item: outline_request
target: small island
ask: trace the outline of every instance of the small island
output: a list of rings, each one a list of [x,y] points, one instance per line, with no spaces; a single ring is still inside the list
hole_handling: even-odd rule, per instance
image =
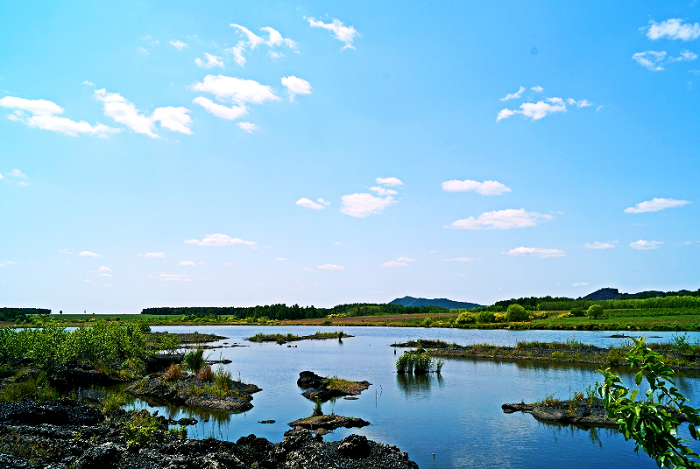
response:
[[[346,396],[354,396],[358,395],[372,385],[367,381],[353,381],[337,378],[339,377],[322,377],[310,371],[302,371],[297,382],[298,386],[303,389],[308,389],[301,394],[309,400],[324,402],[334,398]]]
[[[245,339],[251,342],[261,343],[264,342],[275,342],[281,345],[290,342],[309,340],[327,340],[336,339],[340,341],[344,338],[354,337],[341,331],[327,332],[323,332],[317,331],[316,333],[304,336],[298,336],[290,333],[286,334],[265,334],[259,333],[252,337]]]

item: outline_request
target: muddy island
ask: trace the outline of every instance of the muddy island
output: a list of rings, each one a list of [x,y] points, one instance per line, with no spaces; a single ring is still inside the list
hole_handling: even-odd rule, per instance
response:
[[[276,444],[254,435],[242,437],[235,443],[213,439],[198,440],[188,439],[184,428],[168,429],[166,418],[142,412],[119,410],[105,414],[96,409],[65,399],[42,403],[29,400],[17,403],[0,403],[0,466],[21,469],[73,469],[108,468],[119,469],[192,468],[203,469],[226,468],[244,469],[254,467],[273,469],[325,469],[329,467],[339,467],[351,469],[418,469],[417,465],[408,459],[408,455],[397,448],[372,441],[354,434],[336,442],[322,442],[321,437],[315,437],[307,430],[291,430],[285,433],[284,439]]]
[[[336,397],[351,396],[359,395],[363,391],[367,389],[372,384],[367,381],[353,381],[337,378],[339,377],[322,377],[310,371],[302,371],[296,385],[303,389],[308,389],[301,394],[308,399],[315,401],[317,400],[324,402]]]

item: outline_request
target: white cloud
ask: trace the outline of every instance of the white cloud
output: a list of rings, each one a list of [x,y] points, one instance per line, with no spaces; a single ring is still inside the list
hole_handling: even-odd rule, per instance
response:
[[[524,87],[520,86],[518,91],[514,93],[507,94],[506,97],[499,99],[502,101],[506,101],[508,100],[520,98],[525,89]]]
[[[191,261],[182,261],[178,263],[178,265],[183,266],[196,266],[196,263]]]
[[[330,205],[331,205],[331,203],[327,201],[322,198],[320,198],[316,200],[318,201],[318,202],[327,206]]]
[[[497,121],[507,118],[515,114],[521,114],[526,117],[530,118],[534,121],[541,119],[549,114],[557,112],[566,112],[566,107],[561,98],[553,97],[555,98],[548,98],[549,103],[544,101],[539,101],[535,103],[524,103],[520,105],[520,110],[516,110],[504,109],[500,111],[497,117]]]
[[[162,273],[159,277],[164,281],[180,281],[189,282],[193,280],[187,275],[181,274],[180,275],[176,274],[172,274]]]
[[[375,181],[376,183],[389,186],[393,186],[404,185],[402,184],[404,183],[397,178],[394,177],[382,178],[377,177]]]
[[[81,84],[89,86],[95,86],[95,84],[88,80],[85,80],[85,81],[81,83]]]
[[[629,246],[634,249],[639,250],[650,250],[657,249],[665,242],[655,241],[648,241],[639,239],[641,240],[630,243]]]
[[[375,187],[370,187],[369,189],[375,192],[380,196],[391,195],[395,195],[399,193],[395,190],[387,189],[377,186],[373,186]]]
[[[276,59],[283,57],[284,57],[284,54],[272,51],[273,50],[269,50],[268,53],[268,54],[271,58]]]
[[[169,41],[170,45],[171,45],[178,50],[183,50],[186,46],[187,48],[187,44],[179,40],[171,40]]]
[[[14,266],[18,265],[17,262],[15,262],[11,260],[7,260],[6,259],[5,264],[10,265],[16,265]]]
[[[475,261],[476,259],[468,257],[457,257],[459,258],[443,259],[441,260],[445,261],[464,262],[468,262]]]
[[[529,89],[536,92],[542,92],[543,90],[544,89],[540,86],[535,86]]]
[[[570,105],[575,105],[579,108],[592,106],[592,103],[585,99],[584,99],[577,101],[576,100],[572,98],[568,98],[566,102]]]
[[[500,195],[507,192],[511,192],[511,189],[505,185],[499,182],[490,180],[488,181],[480,182],[472,180],[466,180],[462,181],[458,180],[450,180],[442,183],[442,190],[451,192],[474,191],[482,195]]]
[[[633,207],[629,207],[624,210],[625,213],[636,213],[655,212],[669,208],[680,207],[690,203],[690,201],[661,198],[655,198],[650,201],[645,201],[637,204]]]
[[[614,245],[610,243],[606,243],[598,242],[597,241],[593,243],[587,243],[582,246],[586,249],[610,249],[615,247]]]
[[[397,260],[401,262],[414,262],[415,260],[415,259],[404,257],[399,257]]]
[[[151,119],[155,122],[160,122],[160,126],[168,129],[172,131],[178,132],[190,135],[192,132],[189,127],[193,120],[186,114],[190,112],[187,108],[181,107],[162,107],[154,110]]]
[[[289,97],[290,102],[294,101],[294,97],[299,94],[305,95],[307,94],[311,94],[312,90],[310,83],[307,81],[292,75],[292,76],[285,77],[281,78],[281,83],[287,90]]]
[[[674,18],[658,23],[654,21],[650,21],[650,27],[641,29],[647,31],[647,37],[652,40],[666,38],[675,40],[679,39],[685,41],[696,40],[700,35],[700,24],[696,23],[695,24],[685,23],[679,18]]]
[[[573,283],[572,286],[585,286],[589,284],[586,282],[576,282],[578,283]]]
[[[258,125],[248,122],[240,122],[236,124],[236,125],[240,128],[248,133],[252,133],[253,131],[258,129]]]
[[[390,261],[380,264],[381,267],[392,267],[390,268],[399,267],[408,267],[409,265],[408,263],[397,261]]]
[[[325,206],[321,204],[312,201],[312,200],[305,198],[300,198],[300,199],[296,201],[296,206],[297,205],[315,210],[321,210],[325,208]]]
[[[209,69],[215,67],[219,67],[224,68],[223,58],[219,56],[216,56],[208,53],[204,53],[206,61],[201,60],[203,59],[197,58],[195,60],[195,64],[199,67],[203,69]]]
[[[530,256],[540,258],[556,257],[560,257],[565,256],[565,252],[558,249],[531,248],[530,248],[526,247],[518,247],[507,252],[508,255],[519,256]]]
[[[669,57],[667,63],[679,62],[684,61],[692,61],[698,58],[698,55],[690,51],[686,50],[680,53],[680,56],[676,57]]]
[[[118,93],[109,93],[104,89],[94,91],[94,98],[104,103],[104,111],[105,115],[126,126],[137,133],[147,135],[153,138],[160,138],[153,132],[156,122],[160,121],[161,126],[170,130],[187,134],[192,133],[188,126],[191,124],[191,118],[185,114],[191,111],[183,107],[164,107],[155,109],[151,117],[144,116],[136,109],[135,105],[127,100]]]
[[[151,258],[166,258],[167,256],[167,254],[162,252],[151,252],[145,254],[144,257]]]
[[[660,71],[665,69],[661,65],[665,58],[667,54],[665,51],[646,51],[633,54],[632,60],[634,60],[640,65],[652,71]]]
[[[477,230],[484,228],[499,229],[514,229],[534,226],[541,222],[553,219],[551,215],[536,213],[538,212],[528,212],[523,208],[520,209],[508,209],[483,213],[478,218],[472,217],[455,221],[451,225],[445,227],[450,228]]]
[[[185,240],[185,243],[198,245],[203,246],[224,246],[241,244],[253,246],[257,244],[252,241],[247,241],[237,238],[233,238],[224,234],[218,233],[216,234],[207,235],[204,239],[200,241],[196,239]]]
[[[281,99],[275,95],[271,87],[259,83],[253,80],[242,79],[220,75],[216,76],[212,75],[208,75],[204,79],[202,83],[196,82],[191,86],[192,90],[204,92],[213,94],[219,101],[228,100],[240,106],[245,106],[246,103],[259,104],[263,104],[268,101],[273,101]],[[195,100],[198,104],[202,103]]]
[[[341,265],[329,264],[325,264],[317,267],[318,269],[323,270],[343,270],[346,268],[345,267]]]
[[[24,179],[27,179],[27,176],[24,174],[18,169],[15,169],[8,173],[8,176],[11,176]]]
[[[285,258],[279,257],[274,260],[276,261],[286,261],[289,259]]]
[[[147,50],[145,48],[141,47],[139,47],[138,50],[144,55],[149,55]]]
[[[97,269],[97,272],[108,272],[113,273],[113,270],[105,266],[101,266],[101,267]]]
[[[355,30],[353,26],[348,27],[343,25],[343,22],[337,19],[333,19],[331,23],[323,23],[321,20],[317,21],[312,18],[306,18],[311,27],[319,27],[331,31],[335,34],[334,38],[344,43],[345,44],[341,51],[349,48],[356,49],[352,44],[355,38],[361,35]]]
[[[3,174],[0,174],[0,180],[4,179],[5,178],[1,175]]]
[[[235,46],[228,50],[233,53],[235,62],[243,67],[247,61],[243,54],[247,51],[252,51],[262,44],[272,47],[281,46],[286,46],[292,49],[297,48],[297,43],[291,39],[285,38],[277,31],[270,27],[264,27],[260,30],[267,32],[269,36],[268,42],[243,26],[236,24],[232,24],[229,26],[236,28],[245,36],[247,40],[241,40]]]
[[[387,207],[395,202],[391,196],[383,197],[376,197],[370,194],[364,193],[354,193],[356,194],[345,195],[341,197],[342,205],[340,211],[345,214],[355,217],[361,218],[380,213]]]
[[[215,103],[209,99],[204,97],[196,97],[193,102],[200,105],[205,108],[206,111],[220,118],[228,120],[233,120],[238,118],[247,114],[247,108],[242,105],[234,105],[230,107]]]
[[[45,130],[54,131],[71,136],[76,136],[80,134],[96,135],[100,137],[105,137],[109,134],[119,132],[120,130],[99,123],[93,126],[84,121],[76,122],[67,118],[58,116],[57,114],[62,114],[65,110],[51,101],[43,100],[31,100],[8,96],[0,99],[0,107],[15,109],[14,114],[9,114],[8,119],[26,124],[31,127],[36,127]],[[25,112],[33,114],[29,117]]]
[[[84,257],[101,257],[100,255],[89,251],[84,251],[82,252],[81,252],[77,255]]]

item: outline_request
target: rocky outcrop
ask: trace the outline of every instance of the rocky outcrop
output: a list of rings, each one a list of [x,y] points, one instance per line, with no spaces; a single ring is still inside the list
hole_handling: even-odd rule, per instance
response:
[[[296,384],[303,389],[308,389],[301,394],[308,399],[324,402],[336,397],[351,396],[358,395],[372,385],[367,381],[352,381],[335,378],[324,378],[310,371],[302,371]]]
[[[511,413],[519,411],[529,413],[538,420],[545,422],[564,424],[571,424],[589,427],[604,427],[615,428],[619,426],[615,421],[609,418],[606,410],[599,399],[595,399],[590,403],[586,400],[572,399],[574,400],[553,400],[550,402],[534,404],[517,403],[509,404],[502,404],[502,410],[506,413]]]
[[[296,420],[287,424],[295,429],[306,429],[311,430],[315,433],[319,434],[323,434],[341,427],[346,428],[361,428],[370,424],[370,423],[359,418],[334,415],[319,415]]]
[[[257,386],[236,381],[229,382],[229,391],[224,395],[214,394],[215,391],[210,383],[202,382],[196,375],[192,374],[178,380],[167,380],[161,375],[152,375],[127,387],[125,391],[130,394],[140,396],[145,396],[168,401],[178,405],[186,405],[227,410],[237,412],[243,412],[252,408],[253,394],[262,390]]]
[[[166,431],[167,426],[164,418],[158,417],[162,424],[159,428],[148,430],[148,439],[137,445],[131,444],[124,431],[137,414],[120,411],[104,416],[98,411],[77,403],[71,404],[61,401],[50,403],[36,403],[27,401],[19,404],[0,404],[0,414],[4,419],[0,425],[0,467],[23,469],[166,469],[243,469],[255,467],[270,469],[325,469],[329,467],[348,469],[418,469],[417,465],[408,459],[408,455],[397,448],[372,441],[355,434],[336,442],[324,442],[307,430],[289,430],[280,443],[275,444],[254,435],[242,437],[235,443],[210,439],[201,440],[183,439],[177,435]],[[57,423],[52,417],[38,418],[31,424],[16,423],[17,418],[25,415],[28,410],[53,407],[57,411],[68,409],[65,420]]]

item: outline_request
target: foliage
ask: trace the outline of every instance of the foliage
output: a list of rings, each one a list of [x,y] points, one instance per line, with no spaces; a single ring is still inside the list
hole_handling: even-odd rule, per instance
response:
[[[233,387],[233,382],[231,378],[231,374],[229,371],[225,370],[223,366],[219,366],[214,373],[213,380],[215,386],[227,392]]]
[[[496,317],[495,316],[492,312],[484,311],[477,314],[476,318],[476,322],[481,323],[492,323],[496,321]]]
[[[183,361],[187,368],[193,372],[196,373],[203,367],[206,361],[204,357],[204,349],[200,348],[197,348],[186,353],[183,358]]]
[[[460,325],[464,324],[475,323],[476,321],[476,317],[475,315],[468,312],[463,312],[458,315],[456,321],[455,319],[455,323]]]
[[[183,425],[179,427],[181,428],[175,428],[169,429],[167,433],[176,437],[179,439],[183,440],[187,439],[187,430],[186,426]]]
[[[521,305],[513,304],[508,307],[506,313],[506,320],[510,322],[520,322],[528,320],[528,315],[526,309]]]
[[[602,306],[598,304],[594,304],[589,307],[586,314],[589,318],[593,319],[597,319],[603,312],[603,308]]]
[[[677,430],[680,424],[679,413],[685,414],[689,423],[689,433],[693,439],[698,439],[697,427],[700,423],[700,411],[686,404],[688,400],[678,391],[672,378],[673,370],[662,361],[662,356],[645,346],[645,338],[633,339],[634,345],[625,356],[631,366],[641,369],[635,376],[635,382],[638,387],[645,377],[649,387],[644,401],[634,401],[640,389],[632,391],[622,385],[620,378],[608,369],[598,371],[604,376],[605,380],[598,390],[610,417],[617,422],[626,439],[634,439],[636,444],[635,452],[641,448],[654,459],[660,468],[673,467],[700,468],[698,461],[700,456],[684,444],[689,441],[677,438]]]
[[[126,394],[122,391],[118,392],[108,392],[104,398],[100,401],[100,408],[103,413],[108,413],[120,409],[127,401]]]
[[[51,309],[33,308],[10,308],[4,307],[0,309],[0,321],[13,322],[20,322],[28,320],[28,315],[48,315],[51,313]]]
[[[314,409],[312,415],[313,416],[321,416],[323,415],[321,403],[320,399],[316,398],[315,403]]]
[[[59,397],[58,391],[50,385],[45,372],[40,372],[35,376],[22,381],[6,385],[0,388],[0,402],[18,402],[25,398],[29,398],[36,401],[48,401],[56,399]]]
[[[434,368],[439,374],[444,364],[444,360],[437,360],[429,355],[426,351],[421,348],[419,348],[414,351],[406,351],[398,358],[396,364],[397,372],[401,374],[427,374]]]
[[[586,312],[586,309],[582,307],[575,307],[570,310],[570,314],[574,317],[581,317],[585,316]]]
[[[123,436],[126,438],[128,447],[139,447],[148,444],[156,431],[162,430],[161,420],[150,414],[147,410],[142,410],[136,413],[126,422],[122,432]]]

